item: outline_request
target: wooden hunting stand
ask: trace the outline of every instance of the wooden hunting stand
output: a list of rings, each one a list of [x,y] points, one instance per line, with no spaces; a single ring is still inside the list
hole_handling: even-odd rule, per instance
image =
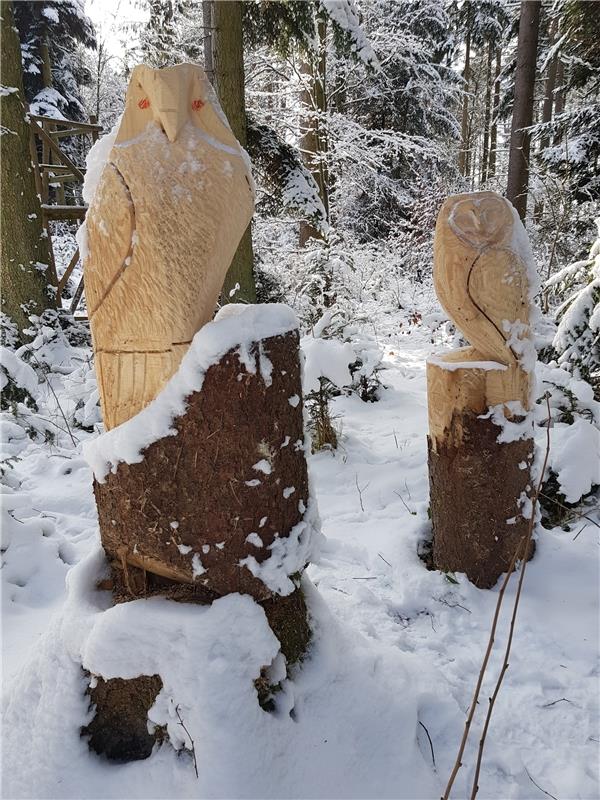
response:
[[[72,185],[73,189],[84,180],[85,169],[78,167],[62,148],[61,141],[66,138],[81,137],[91,137],[92,142],[96,141],[102,129],[92,116],[90,123],[68,120],[60,120],[49,117],[29,114],[30,128],[30,148],[37,192],[40,197],[44,228],[48,236],[51,263],[50,267],[54,275],[54,282],[57,287],[56,301],[59,307],[64,290],[71,275],[80,258],[79,249],[76,249],[65,271],[59,280],[57,275],[52,246],[50,223],[54,221],[83,221],[88,207],[80,202],[80,192],[66,192],[66,185]],[[71,302],[70,311],[74,314],[82,298],[84,285],[82,276]]]

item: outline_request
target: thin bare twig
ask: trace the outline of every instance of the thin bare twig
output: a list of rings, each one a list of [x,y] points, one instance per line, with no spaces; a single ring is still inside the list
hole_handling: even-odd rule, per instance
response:
[[[526,767],[524,767],[527,774],[532,783],[542,792],[553,800],[559,800],[555,796],[550,793],[542,788],[533,778],[529,772]]]
[[[586,527],[585,522],[584,524],[573,538],[572,541],[575,541],[579,536],[583,530],[585,530]]]
[[[428,730],[426,726],[419,720],[418,722],[424,730],[427,736],[429,743],[431,751],[433,767],[435,768],[436,766],[434,750],[432,741]]]
[[[568,703],[576,706],[576,704],[572,701],[568,700],[568,699],[563,697],[552,702],[542,705],[542,708],[546,708],[551,707],[561,702],[566,702]]]
[[[363,513],[365,510],[362,496],[362,492],[369,487],[370,482],[361,488],[358,481],[358,473],[355,476],[355,482],[356,486],[359,496],[360,507]]]
[[[448,607],[453,608],[457,607],[462,609],[471,614],[471,610],[457,602],[455,603],[451,603],[442,597],[436,598],[435,596],[433,599],[438,602]]]
[[[394,494],[396,494],[401,500],[401,501],[406,509],[411,515],[416,516],[416,511],[411,510],[400,493],[400,492],[394,490]]]
[[[193,762],[196,776],[198,779],[199,775],[198,772],[196,755],[194,742],[185,724],[184,723],[179,711],[179,705],[177,705],[175,709],[179,722],[179,723],[187,735],[190,741],[191,745],[191,750],[193,758]]]

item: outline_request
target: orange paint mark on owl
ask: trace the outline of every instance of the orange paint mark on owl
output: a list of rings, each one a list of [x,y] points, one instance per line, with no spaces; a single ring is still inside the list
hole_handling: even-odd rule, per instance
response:
[[[141,109],[146,109],[150,106],[150,102],[148,98],[142,98],[138,103],[138,107]]]
[[[197,111],[201,109],[205,103],[201,99],[197,99],[192,102],[192,106],[193,110]]]

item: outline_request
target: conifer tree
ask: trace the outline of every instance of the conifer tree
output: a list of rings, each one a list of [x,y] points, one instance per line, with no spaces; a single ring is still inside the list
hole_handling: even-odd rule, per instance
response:
[[[15,4],[15,19],[21,42],[23,62],[25,95],[33,114],[84,121],[86,115],[80,96],[79,85],[91,82],[91,74],[76,54],[77,45],[95,49],[96,41],[93,25],[85,13],[83,0],[23,0]]]

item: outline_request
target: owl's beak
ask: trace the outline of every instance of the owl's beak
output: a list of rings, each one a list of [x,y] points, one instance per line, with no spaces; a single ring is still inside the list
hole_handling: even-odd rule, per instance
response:
[[[187,100],[188,95],[187,86],[182,87],[178,73],[172,70],[166,69],[154,72],[154,83],[153,87],[155,118],[161,125],[170,142],[175,142],[189,117],[189,110]]]
[[[158,118],[167,137],[171,143],[177,139],[188,117],[187,113],[182,114],[180,109],[176,108],[158,108]]]

